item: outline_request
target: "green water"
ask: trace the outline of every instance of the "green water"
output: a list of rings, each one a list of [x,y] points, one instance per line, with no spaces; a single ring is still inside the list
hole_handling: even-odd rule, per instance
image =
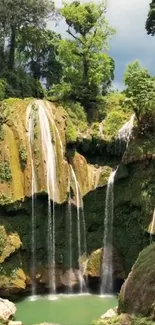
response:
[[[37,324],[44,322],[52,322],[56,324],[65,325],[91,325],[93,320],[98,318],[109,309],[115,307],[117,304],[117,299],[114,297],[103,297],[92,295],[75,295],[73,296],[61,295],[56,296],[57,300],[48,300],[47,296],[43,297],[39,297],[36,301],[31,301],[27,299],[17,303],[16,304],[17,307],[16,320],[21,320],[24,325],[28,325]]]

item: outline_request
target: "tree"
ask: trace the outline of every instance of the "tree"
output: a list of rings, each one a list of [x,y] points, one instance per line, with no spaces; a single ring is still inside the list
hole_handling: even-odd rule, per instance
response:
[[[130,64],[129,64],[126,70],[124,79],[126,87],[125,94],[126,92],[126,102],[128,102],[132,108],[136,116],[138,123],[139,124],[140,124],[142,117],[147,113],[152,113],[154,109],[155,105],[155,81],[149,74],[147,70],[141,67],[138,61],[136,61]]]
[[[0,32],[2,36],[3,34],[3,39],[7,39],[8,45],[9,45],[8,66],[9,70],[13,70],[15,61],[15,54],[17,38],[22,30],[28,27],[33,26],[42,27],[44,26],[49,15],[53,13],[54,7],[53,0],[0,0]]]
[[[68,26],[67,32],[71,38],[65,40],[61,40],[58,47],[59,58],[63,68],[62,88],[67,90],[70,97],[79,100],[86,107],[91,107],[91,103],[95,102],[98,96],[105,93],[111,82],[113,76],[114,66],[114,61],[107,55],[108,41],[114,33],[114,31],[109,25],[105,17],[106,7],[104,2],[100,3],[89,2],[81,4],[78,0],[71,3],[64,2],[64,6],[60,11]]]
[[[154,36],[155,34],[155,0],[152,0],[151,4],[150,2],[150,7],[148,15],[146,22],[145,29],[146,27],[147,34],[152,35],[150,36]]]
[[[61,64],[58,62],[56,54],[59,42],[61,37],[53,31],[47,29],[47,30],[43,28],[39,29],[35,27],[28,27],[22,30],[18,39],[18,45],[17,52],[19,55],[18,61],[22,63],[25,67],[27,69],[32,73],[32,77],[39,80],[45,78],[46,80],[46,84],[48,89],[54,84],[59,82],[62,75],[62,71]]]

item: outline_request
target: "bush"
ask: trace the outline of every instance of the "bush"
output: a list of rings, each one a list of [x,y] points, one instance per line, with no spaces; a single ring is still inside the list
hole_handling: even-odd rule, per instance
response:
[[[19,153],[19,154],[21,166],[23,169],[26,167],[27,161],[27,153],[26,146],[22,144],[21,146],[20,144]]]
[[[68,143],[72,143],[76,142],[77,138],[77,134],[76,129],[71,120],[69,119],[68,118],[66,132],[67,141]]]
[[[84,109],[79,102],[68,101],[63,103],[63,106],[67,112],[72,123],[77,131],[81,131],[82,132],[86,130],[88,125],[87,124],[87,117],[85,112]]]
[[[6,92],[7,82],[5,80],[1,79],[0,80],[0,101],[2,101],[5,97]]]

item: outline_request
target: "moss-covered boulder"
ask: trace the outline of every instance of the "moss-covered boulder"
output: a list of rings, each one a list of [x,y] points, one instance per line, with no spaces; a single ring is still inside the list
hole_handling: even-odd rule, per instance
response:
[[[122,312],[133,313],[137,315],[149,316],[153,314],[155,316],[154,312],[155,300],[155,242],[141,252],[128,277],[121,289],[119,300],[119,311]]]
[[[17,233],[12,231],[7,223],[1,220],[0,223],[0,264],[4,262],[6,258],[7,258],[13,253],[21,247],[21,243],[22,244],[18,234]]]
[[[137,317],[133,315],[126,314],[122,314],[118,316],[117,316],[107,319],[100,319],[96,321],[94,321],[92,325],[154,325],[154,321],[152,319],[148,318],[141,317]]]
[[[89,257],[87,262],[84,275],[91,277],[101,277],[102,257],[103,254],[103,262],[104,260],[104,253],[102,248],[92,252]],[[118,252],[114,247],[113,250],[113,270],[114,278],[117,279],[124,279],[125,277],[125,271],[123,265],[122,260]]]
[[[22,260],[20,252],[21,252],[22,243],[18,233],[14,229],[10,223],[1,218],[0,223],[0,292],[1,296],[9,296],[22,290],[25,289],[26,285],[26,276],[24,272],[23,267]]]

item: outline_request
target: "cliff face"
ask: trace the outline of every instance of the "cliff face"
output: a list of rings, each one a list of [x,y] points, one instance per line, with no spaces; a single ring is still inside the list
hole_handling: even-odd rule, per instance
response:
[[[108,140],[104,135],[104,127],[109,130],[104,123],[103,130],[98,126],[98,131],[92,134],[92,127],[85,133],[80,131],[77,140],[73,139],[70,116],[62,107],[47,101],[28,99],[24,100],[14,99],[8,99],[1,104],[0,127],[0,266],[0,293],[5,295],[27,289],[31,283],[30,268],[32,261],[31,250],[32,220],[32,179],[34,175],[36,184],[35,193],[35,209],[36,225],[35,229],[36,245],[36,277],[40,286],[47,285],[47,278],[48,260],[47,255],[48,201],[47,190],[48,186],[47,179],[48,170],[46,152],[45,154],[46,140],[43,144],[42,119],[39,119],[39,113],[43,110],[48,121],[55,162],[55,183],[53,195],[53,188],[49,189],[51,200],[54,196],[55,212],[55,231],[57,275],[57,284],[58,288],[64,281],[62,276],[69,267],[69,258],[68,254],[69,246],[68,240],[69,236],[68,221],[69,210],[68,201],[69,195],[71,200],[73,241],[72,239],[73,264],[76,269],[78,263],[77,244],[77,190],[76,183],[71,171],[73,169],[80,191],[80,197],[79,206],[83,197],[86,226],[88,254],[102,246],[106,189],[108,178],[113,167],[119,166],[116,176],[114,190],[114,246],[122,258],[126,274],[129,272],[138,254],[149,242],[149,235],[147,231],[151,222],[155,203],[154,192],[155,186],[154,177],[154,147],[149,144],[153,140],[148,140],[149,145],[144,145],[143,140],[136,135],[124,153],[124,143],[116,141],[108,136]],[[33,131],[30,135],[29,125],[33,125]],[[7,245],[4,251],[4,241]],[[124,124],[124,117],[120,120]],[[138,156],[135,147],[139,150]],[[47,134],[44,135],[47,141]],[[52,167],[49,163],[50,171]]]

